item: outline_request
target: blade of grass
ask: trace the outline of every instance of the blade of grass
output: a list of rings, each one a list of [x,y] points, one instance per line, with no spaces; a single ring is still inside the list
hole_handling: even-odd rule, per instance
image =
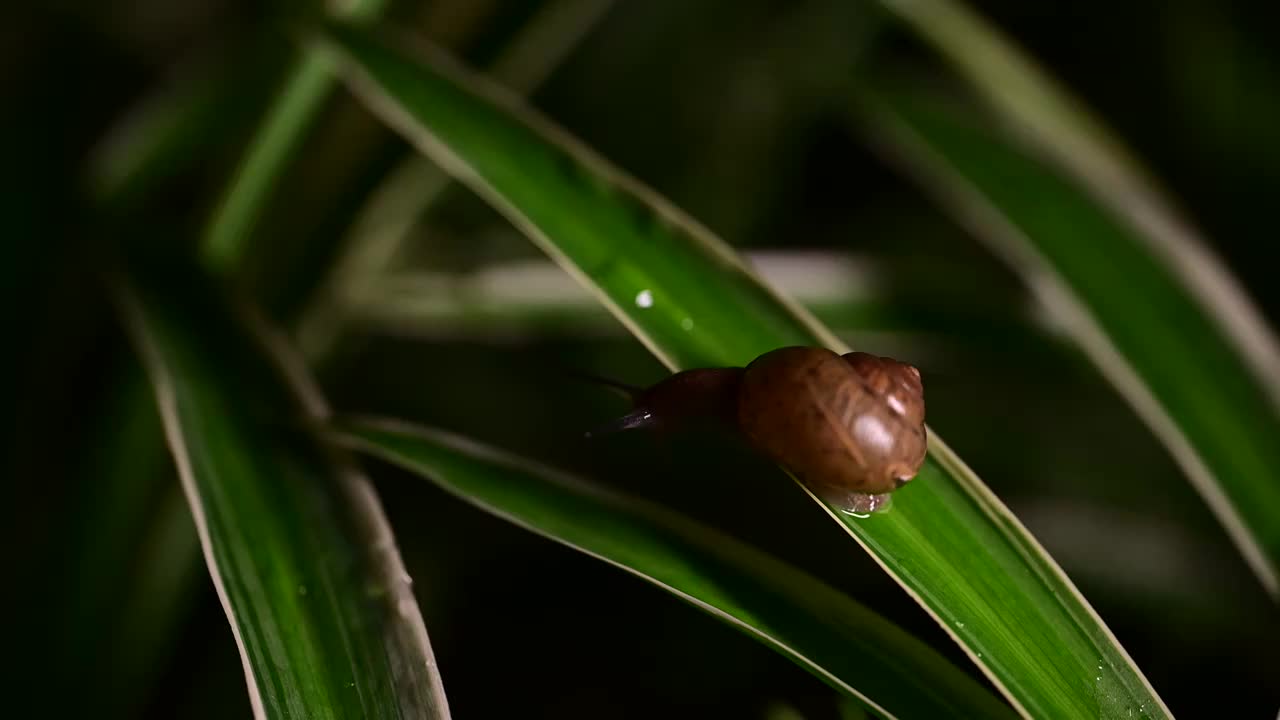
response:
[[[999,31],[957,0],[880,0],[937,50],[1006,124],[1039,155],[1079,183],[1079,189],[1112,214],[1122,227],[1124,248],[1148,282],[1161,285],[1164,299],[1180,296],[1176,302],[1211,348],[1204,358],[1204,342],[1166,344],[1161,360],[1183,364],[1178,374],[1197,383],[1226,381],[1233,387],[1211,404],[1247,399],[1245,413],[1226,406],[1224,414],[1212,414],[1167,382],[1169,389],[1154,387],[1156,373],[1140,341],[1127,339],[1101,315],[1103,329],[1081,339],[1098,364],[1167,445],[1272,597],[1280,599],[1280,530],[1266,520],[1280,495],[1265,473],[1274,471],[1275,442],[1255,443],[1262,434],[1273,434],[1280,412],[1280,342],[1259,311],[1197,231],[1175,209],[1157,185],[1107,128]],[[1039,247],[1088,309],[1096,309],[1096,300],[1069,267]],[[1270,461],[1263,475],[1235,476],[1243,464],[1258,467]],[[1250,429],[1242,442],[1231,436],[1237,426]],[[1263,397],[1270,403],[1269,413],[1261,414]],[[1261,418],[1262,424],[1249,426],[1247,418]],[[1181,388],[1194,394],[1201,385]]]
[[[134,499],[158,491],[171,473],[140,468],[145,457],[163,458],[163,438],[158,429],[145,447],[130,445],[110,462],[92,464],[94,501],[85,503],[79,525],[86,537],[81,559],[66,566],[90,571],[93,583],[77,576],[74,589],[95,588],[93,593],[68,592],[63,595],[78,607],[73,616],[86,622],[65,627],[71,655],[87,657],[86,671],[101,664],[85,653],[102,652],[119,644],[85,646],[91,627],[127,640],[128,651],[111,663],[111,673],[102,676],[97,706],[135,708],[145,695],[148,673],[163,665],[172,631],[184,616],[197,555],[186,548],[197,543],[193,528],[189,539],[180,534],[189,527],[185,503],[141,504]],[[210,151],[210,137],[227,138],[251,118],[247,108],[263,98],[267,79],[259,67],[270,59],[257,35],[227,54],[232,62],[206,63],[181,74],[165,90],[144,102],[107,136],[92,159],[87,185],[105,219],[127,223],[154,189]],[[223,211],[209,232],[232,239],[247,233],[267,198],[253,194],[270,186],[288,162],[293,150],[279,139],[303,134],[326,91],[313,84],[321,75],[294,67],[294,75],[264,123],[242,169],[239,184],[229,188]],[[542,42],[578,21],[589,24],[612,0],[566,0],[539,15],[545,20],[523,34],[517,48],[504,53],[505,65],[516,80],[536,81],[556,60],[555,52],[548,56]],[[139,386],[113,429],[150,430],[155,411],[149,388]],[[165,537],[164,552],[139,559],[134,549],[143,537]],[[111,523],[130,532],[126,545],[108,542],[94,529]],[[147,515],[121,525],[122,509]],[[225,261],[232,265],[246,246],[239,241]],[[105,611],[115,627],[97,628]],[[356,13],[378,10],[366,3]],[[575,30],[566,31],[571,45]]]
[[[323,404],[280,343],[270,344],[266,329],[251,338],[213,294],[174,289],[180,279],[170,276],[164,285],[122,285],[118,293],[125,319],[149,373],[170,449],[176,461],[212,578],[240,649],[252,706],[257,717],[448,717],[447,706],[425,630],[394,541],[372,488],[339,457],[302,428],[304,416],[314,420],[325,414]]]
[[[435,53],[418,58],[351,28],[330,27],[319,41],[333,53],[350,88],[412,143],[492,204],[600,299],[637,338],[672,369],[740,364],[781,345],[819,345],[845,350],[832,334],[791,302],[765,287],[719,239],[505,94]],[[1166,717],[1169,712],[1109,631],[1050,557],[969,469],[932,433],[930,455],[917,480],[897,493],[894,511],[860,521],[822,505],[959,644],[1020,711],[1029,717]]]
[[[73,482],[77,490],[63,513],[70,527],[60,531],[70,544],[63,566],[68,572],[59,594],[67,609],[60,611],[60,640],[49,647],[71,673],[85,676],[82,708],[106,717],[135,717],[148,705],[160,673],[177,647],[205,572],[196,563],[199,541],[170,466],[150,386],[134,359],[112,343],[109,358],[98,356],[93,363],[110,369],[105,402],[81,408],[99,417],[76,455],[83,458]],[[260,66],[269,56],[260,37],[254,32],[213,57],[203,57],[183,68],[161,90],[145,99],[104,136],[87,164],[85,182],[101,237],[127,237],[131,243],[155,234],[126,232],[122,229],[149,211],[157,190],[214,153],[250,121],[250,108],[265,92]]]
[[[450,186],[452,179],[427,159],[414,154],[389,173],[352,226],[344,253],[338,260],[300,322],[297,335],[306,357],[324,357],[332,348],[347,322],[351,300],[379,284],[384,271],[391,265],[420,215]],[[539,86],[614,4],[614,0],[552,0],[544,4],[492,62],[492,74],[512,89],[527,95]]]
[[[201,250],[207,266],[224,271],[235,265],[243,253],[254,225],[270,196],[270,190],[302,143],[318,112],[334,87],[333,71],[327,59],[312,50],[304,50],[294,61],[282,85],[280,93],[269,109],[233,179],[228,185],[205,232]],[[388,0],[353,0],[335,4],[341,17],[351,21],[370,21],[377,18],[389,4]]]
[[[1045,304],[1065,321],[1064,325],[1172,453],[1273,598],[1280,587],[1280,487],[1273,480],[1280,463],[1280,417],[1223,329],[1131,227],[1064,176],[985,129],[897,86],[866,90],[864,96],[876,136],[930,192],[1024,275]]]
[[[945,717],[988,718],[1015,717],[1013,711],[926,645],[884,619],[808,575],[687,518],[635,498],[621,496],[586,481],[442,431],[377,420],[338,421],[334,429],[340,440],[424,477],[463,500],[536,533],[624,569],[771,646],[834,687],[884,717]]]
[[[1162,266],[1221,331],[1274,406],[1280,407],[1280,340],[1194,227],[1182,218],[1151,177],[1102,123],[994,27],[957,0],[881,0],[882,4],[905,20],[950,63],[1004,121],[1046,158],[1081,183],[1081,188],[1131,227],[1154,261]]]
[[[165,462],[163,438],[150,389],[140,369],[130,365],[114,374],[116,381],[103,404],[87,408],[100,416],[78,454],[82,459],[75,477],[76,492],[64,508],[71,526],[62,531],[68,539],[68,555],[59,565],[65,570],[52,645],[66,668],[84,675],[85,703],[80,709],[108,717],[135,717],[142,709],[156,673],[175,648],[176,631],[187,617],[200,575],[192,561],[196,535],[183,508],[176,507],[177,492]]]
[[[312,52],[299,57],[289,72],[280,95],[270,108],[266,119],[221,200],[202,240],[202,252],[209,267],[226,270],[242,256],[254,224],[270,195],[269,191],[306,136],[306,131],[333,87],[332,70],[324,59]]]
[[[1280,340],[1194,227],[1181,216],[1153,179],[1102,123],[999,31],[957,0],[914,2],[907,0],[880,0],[884,5],[904,19],[950,63],[998,115],[1048,160],[1079,181],[1081,188],[1130,227],[1155,262],[1159,263],[1221,331],[1273,405],[1280,408]]]
[[[183,647],[182,641],[201,592],[207,590],[207,573],[193,558],[199,558],[199,541],[184,497],[175,481],[164,488],[164,495],[141,528],[138,551],[127,558],[137,561],[128,575],[128,592],[118,614],[112,618],[110,639],[98,665],[85,671],[102,679],[104,690],[93,698],[91,712],[102,717],[135,718],[143,714],[153,698],[159,676]],[[160,474],[164,480],[175,480],[166,474]],[[106,568],[114,569],[115,561]]]
[[[267,99],[269,74],[262,73],[261,66],[275,58],[274,51],[255,33],[218,53],[184,65],[163,88],[143,99],[106,133],[89,160],[85,183],[98,211],[110,218],[120,218],[140,205],[165,182],[187,170],[198,159],[206,159],[251,124],[256,107]]]
[[[745,256],[766,282],[799,302],[837,333],[874,332],[935,334],[976,345],[998,343],[1015,352],[1048,348],[1054,329],[1038,325],[1030,301],[1022,308],[1002,297],[978,298],[971,292],[972,277],[959,282],[954,276],[938,271],[929,274],[930,283],[907,283],[904,271],[873,259],[826,252],[753,252]],[[345,311],[357,320],[363,332],[373,331],[418,336],[506,337],[510,334],[558,332],[599,335],[625,332],[588,291],[548,260],[500,263],[469,273],[394,272],[368,279],[360,294],[348,299],[352,306]]]

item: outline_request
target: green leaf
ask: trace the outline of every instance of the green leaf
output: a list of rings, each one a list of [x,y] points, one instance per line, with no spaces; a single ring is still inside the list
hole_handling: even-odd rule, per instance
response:
[[[302,426],[324,413],[323,404],[278,341],[256,323],[253,336],[232,321],[232,312],[211,294],[172,289],[180,279],[171,276],[167,293],[159,285],[126,287],[119,292],[126,319],[149,374],[165,430],[191,508],[209,569],[241,652],[252,705],[258,717],[286,718],[395,717],[448,717],[447,707],[424,627],[388,525],[369,483]]]
[[[865,332],[924,334],[983,349],[1002,346],[1005,356],[1021,355],[1024,361],[1051,353],[1064,354],[1053,334],[1032,315],[1033,302],[1019,304],[1001,296],[981,297],[972,292],[972,277],[958,278],[937,271],[923,284],[919,268],[914,275],[872,259],[827,252],[761,253],[746,256],[761,277],[803,305],[836,333]],[[493,264],[465,273],[399,272],[366,275],[360,290],[347,293],[345,313],[358,319],[362,331],[437,337],[502,337],[504,333],[557,332],[609,337],[625,332],[593,296],[552,262],[537,259]],[[300,333],[300,343],[306,349],[305,336]]]
[[[135,717],[143,710],[181,640],[183,623],[189,620],[198,592],[206,589],[196,533],[170,463],[149,382],[126,348],[94,359],[109,375],[103,401],[81,405],[81,411],[94,419],[84,445],[76,449],[75,489],[64,508],[69,555],[61,564],[67,577],[59,595],[68,608],[60,612],[60,640],[49,645],[67,671],[84,677],[79,707],[103,717]],[[177,79],[145,98],[102,138],[86,165],[85,186],[95,211],[94,221],[99,237],[135,245],[159,233],[137,233],[133,219],[147,215],[159,188],[214,153],[251,120],[250,106],[265,99],[261,66],[268,58],[258,33],[250,32],[225,53],[183,68]]]
[[[383,272],[393,264],[420,216],[451,186],[453,179],[428,160],[412,153],[384,178],[351,224],[343,247],[300,321],[297,331],[298,342],[307,358],[322,358],[331,352],[349,318],[351,299],[381,285]],[[613,5],[613,0],[551,0],[541,5],[489,64],[490,72],[508,87],[525,95],[536,89],[573,50]]]
[[[305,51],[293,61],[277,97],[268,110],[232,181],[228,185],[204,234],[202,252],[206,262],[212,268],[224,271],[233,267],[244,253],[254,227],[271,194],[273,188],[305,139],[324,102],[329,96],[334,86],[333,72],[326,59],[313,51]],[[342,17],[352,21],[367,21],[377,18],[388,4],[388,0],[353,0],[335,5]]]
[[[1228,339],[1225,331],[1135,232],[1066,177],[996,135],[941,108],[900,91],[874,91],[876,128],[907,166],[936,197],[1025,276],[1042,299],[1171,452],[1274,598],[1280,575],[1280,485],[1274,482],[1275,469],[1280,467],[1280,419],[1263,386]]]
[[[1238,284],[1106,128],[996,30],[959,2],[882,0],[936,48],[990,107],[1043,161],[1034,160],[994,138],[934,111],[911,107],[899,93],[882,93],[881,129],[892,135],[926,182],[950,204],[965,203],[964,218],[1045,290],[1050,307],[1063,312],[1081,345],[1169,449],[1273,598],[1280,598],[1280,486],[1273,480],[1280,461],[1280,342]]]
[[[491,203],[588,288],[670,368],[740,365],[766,351],[785,345],[822,345],[843,351],[833,335],[795,305],[764,286],[720,240],[508,96],[435,54],[421,61],[352,29],[332,28],[321,41],[335,54],[349,87],[419,148]],[[934,434],[929,458],[915,482],[897,492],[893,511],[860,521],[823,506],[949,633],[1022,713],[1037,717],[1165,717],[1168,712],[1144,678],[1064,574],[1001,503]]]
[[[166,459],[164,440],[151,391],[140,368],[128,357],[129,365],[114,367],[113,383],[101,403],[84,405],[83,410],[96,416],[86,442],[75,451],[80,459],[65,509],[68,555],[58,564],[65,573],[60,588],[59,630],[50,646],[67,669],[84,675],[83,709],[107,717],[136,717],[178,643],[183,622],[188,620],[202,572],[193,560],[198,557],[196,535]]]
[[[96,209],[108,219],[124,218],[135,212],[142,212],[144,203],[155,198],[155,189],[211,156],[215,156],[233,137],[252,121],[253,109],[266,93],[260,66],[271,58],[255,37],[237,44],[226,56],[207,58],[196,68],[185,68],[179,79],[144,98],[102,138],[88,162],[85,182]]]
[[[412,471],[471,504],[529,530],[631,572],[771,646],[840,691],[860,700],[870,709],[886,717],[1013,717],[1010,709],[934,651],[893,624],[804,573],[691,520],[638,499],[615,494],[599,486],[445,432],[382,421],[356,420],[337,423],[335,432],[345,442]]]
[[[332,71],[323,58],[313,54],[306,54],[296,59],[288,74],[280,95],[271,107],[249,150],[220,201],[205,233],[202,252],[212,268],[227,269],[235,265],[245,251],[254,226],[271,195],[272,188],[304,139],[321,106],[333,87]]]

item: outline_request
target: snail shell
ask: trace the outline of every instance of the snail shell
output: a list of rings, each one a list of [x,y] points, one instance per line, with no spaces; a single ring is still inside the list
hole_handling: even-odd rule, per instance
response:
[[[916,476],[927,451],[922,382],[917,368],[892,359],[856,352],[842,356],[822,348],[788,347],[766,353],[747,366],[738,391],[737,416],[739,427],[753,446],[796,475],[809,489],[851,512],[868,512],[883,507],[888,494]]]
[[[636,409],[602,429],[606,431],[643,427],[669,429],[701,420],[735,426],[752,446],[795,475],[808,489],[849,513],[864,513],[886,508],[890,493],[916,476],[927,451],[923,389],[918,369],[896,360],[854,351],[842,356],[822,347],[786,347],[766,353],[744,368],[707,368],[679,372],[645,390],[631,389]]]

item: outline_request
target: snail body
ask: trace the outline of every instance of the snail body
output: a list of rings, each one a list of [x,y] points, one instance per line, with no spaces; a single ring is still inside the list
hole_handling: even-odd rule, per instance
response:
[[[712,368],[683,371],[634,394],[635,410],[614,423],[610,429],[653,426],[669,428],[693,421],[709,421],[734,427],[752,447],[788,470],[811,491],[849,513],[865,513],[886,508],[890,494],[914,477],[923,463],[927,447],[923,389],[918,369],[896,360],[853,351],[842,356],[821,347],[785,347],[763,354],[744,368]]]

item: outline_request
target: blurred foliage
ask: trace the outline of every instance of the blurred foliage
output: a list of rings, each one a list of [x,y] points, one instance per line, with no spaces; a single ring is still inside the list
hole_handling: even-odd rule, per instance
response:
[[[19,620],[7,675],[42,711],[92,708],[125,717],[238,717],[249,713],[234,643],[207,576],[196,580],[168,638],[145,660],[128,698],[110,699],[109,667],[129,648],[151,587],[180,587],[181,564],[158,560],[190,543],[189,528],[164,522],[165,492],[141,489],[140,519],[99,527],[82,523],[105,468],[141,419],[115,423],[134,365],[96,279],[114,243],[194,250],[276,84],[297,56],[279,7],[229,0],[100,4],[58,0],[8,3],[0,11],[0,213],[7,225],[0,249],[0,297],[11,341],[0,377],[10,398],[0,430],[8,492],[1,529],[14,562],[6,600]],[[617,1],[533,97],[536,106],[739,247],[850,252],[884,267],[872,288],[887,303],[983,308],[1021,320],[1029,295],[1017,278],[872,151],[845,117],[848,78],[869,56],[948,91],[953,81],[909,31],[861,0]],[[1095,371],[1042,324],[1035,340],[943,329],[888,322],[854,337],[860,349],[911,357],[929,377],[929,420],[1058,559],[1177,715],[1267,717],[1279,706],[1280,625],[1273,605],[1162,447]],[[374,474],[416,586],[452,707],[463,717],[497,717],[516,696],[538,717],[761,716],[780,708],[812,719],[841,717],[833,691],[777,655],[605,567],[481,514],[388,467]],[[665,373],[637,342],[621,335],[551,328],[410,336],[353,326],[325,368],[326,391],[338,409],[414,418],[595,477],[713,524],[803,569],[894,620],[964,667],[971,667],[947,637],[791,488],[772,483],[750,457],[700,438],[681,439],[659,454],[644,436],[586,445],[580,432],[620,409],[613,396],[561,379],[560,368],[586,368],[639,385]],[[1274,326],[1280,323],[1271,200],[1280,182],[1280,56],[1272,37],[1280,9],[1260,3],[1175,2],[1041,4],[988,0],[971,5],[1007,32],[1113,126],[1205,233]],[[254,226],[239,280],[288,323],[301,313],[372,187],[408,150],[346,94],[333,93]],[[220,74],[228,93],[184,161],[160,168],[164,182],[115,213],[103,213],[89,170],[102,141],[156,95]],[[454,187],[416,221],[392,271],[461,273],[538,254],[481,201]],[[399,1],[388,13],[483,67],[533,15],[541,2]],[[119,482],[141,481],[162,463],[155,437]],[[912,280],[933,268],[958,269],[964,283],[926,288]],[[148,585],[146,569],[166,568],[158,585]]]

